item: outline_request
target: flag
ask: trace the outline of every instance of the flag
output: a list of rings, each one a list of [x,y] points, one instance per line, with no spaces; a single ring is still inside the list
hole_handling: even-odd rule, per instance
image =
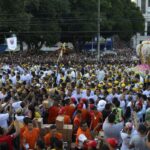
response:
[[[7,45],[9,50],[12,51],[16,50],[17,46],[17,37],[13,37],[5,39],[7,40]]]

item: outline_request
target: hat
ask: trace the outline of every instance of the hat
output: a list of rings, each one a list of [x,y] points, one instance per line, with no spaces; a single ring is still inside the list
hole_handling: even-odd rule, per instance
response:
[[[118,144],[118,141],[114,138],[110,138],[106,139],[106,141],[112,148],[116,148]]]
[[[78,138],[78,140],[84,143],[87,139],[87,138],[84,134],[80,134]]]
[[[97,142],[93,140],[92,140],[88,142],[87,145],[87,146],[92,148],[96,148],[97,144]]]
[[[104,100],[100,100],[97,105],[97,110],[99,111],[103,111],[105,107],[106,103],[106,101]]]

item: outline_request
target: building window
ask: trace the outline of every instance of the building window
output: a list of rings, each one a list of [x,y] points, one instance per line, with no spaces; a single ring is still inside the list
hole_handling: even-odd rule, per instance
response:
[[[141,10],[143,14],[145,14],[146,8],[146,0],[142,0],[141,3]]]
[[[148,22],[147,25],[147,35],[150,35],[150,22]]]

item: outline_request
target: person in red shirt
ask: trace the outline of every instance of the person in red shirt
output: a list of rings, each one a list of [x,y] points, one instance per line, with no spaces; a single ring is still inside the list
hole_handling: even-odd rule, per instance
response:
[[[18,121],[15,121],[15,128],[16,132],[14,134],[8,135],[6,134],[8,133],[5,133],[4,129],[0,127],[0,145],[0,149],[3,149],[1,146],[5,146],[3,147],[7,146],[6,150],[7,149],[8,150],[13,150],[13,140],[18,136],[20,132],[19,123]],[[8,131],[12,128],[13,124],[11,124],[11,125],[8,130]]]
[[[90,114],[91,120],[90,129],[95,132],[99,132],[101,129],[103,120],[102,113],[97,111],[96,105],[95,107],[94,105],[91,109]]]
[[[69,116],[71,119],[75,110],[75,107],[71,101],[69,105],[68,103],[65,107],[65,114]]]
[[[55,124],[55,121],[58,115],[58,113],[60,109],[58,105],[58,102],[55,101],[52,107],[49,108],[48,113],[48,123],[51,124]]]

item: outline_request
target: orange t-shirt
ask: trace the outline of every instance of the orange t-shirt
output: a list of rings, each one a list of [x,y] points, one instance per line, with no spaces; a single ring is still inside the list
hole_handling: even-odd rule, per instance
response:
[[[79,140],[78,142],[78,137],[82,134],[84,134],[87,138],[88,140],[92,140],[92,135],[91,137],[90,129],[88,127],[86,131],[84,131],[79,127],[77,131],[76,138],[76,144],[78,144]]]
[[[98,123],[100,123],[101,118],[102,120],[102,113],[100,112],[95,113],[97,114],[91,115],[91,128],[92,130],[96,127]],[[101,129],[99,128],[96,130],[99,131]]]
[[[81,118],[80,118],[77,116],[75,116],[73,123],[73,124],[75,127],[79,127],[81,122]]]
[[[58,115],[59,110],[60,108],[56,106],[53,106],[49,108],[48,113],[49,111],[48,120],[49,125],[50,124],[54,124],[56,119]]]
[[[50,146],[51,142],[50,144],[51,133],[47,133],[44,137],[44,141],[46,145],[46,146]],[[61,139],[63,138],[61,133],[56,133],[55,137],[59,140],[63,140]]]
[[[20,146],[23,147],[23,133],[27,130],[27,126],[24,126],[24,127],[20,129]]]
[[[29,144],[29,148],[32,149],[36,148],[35,147],[35,145],[38,139],[40,130],[38,129],[40,128],[33,128],[33,130],[31,131],[27,130],[29,129],[25,130],[25,132],[23,134],[23,138],[25,139],[27,144]]]
[[[89,112],[85,109],[81,109],[82,113],[82,119],[83,121],[87,121],[87,120],[89,116]]]
[[[66,106],[65,107],[65,114],[69,116],[70,116],[71,119],[75,110],[75,107],[73,106],[68,105]]]

